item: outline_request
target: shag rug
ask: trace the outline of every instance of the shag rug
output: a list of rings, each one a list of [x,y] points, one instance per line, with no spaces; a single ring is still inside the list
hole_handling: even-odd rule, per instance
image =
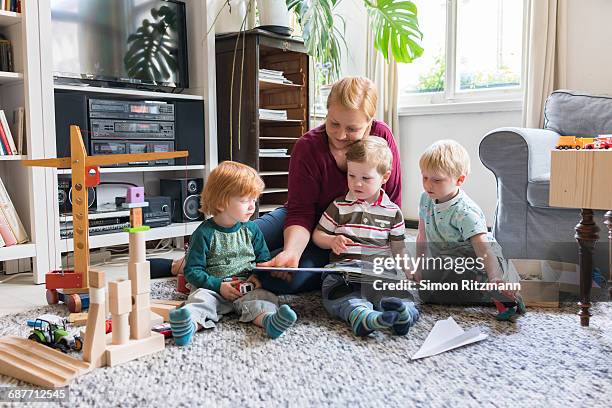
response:
[[[178,347],[169,339],[163,352],[115,367],[98,369],[75,379],[70,387],[70,407],[108,406],[113,407],[148,407],[181,406],[228,407],[309,406],[444,407],[609,406],[612,396],[612,304],[606,303],[594,304],[590,328],[580,328],[574,303],[558,309],[531,309],[515,323],[499,322],[492,317],[494,308],[421,306],[421,319],[405,338],[382,333],[364,339],[354,337],[346,325],[327,316],[317,293],[280,298],[298,312],[298,324],[278,340],[269,340],[258,327],[238,322],[234,316],[222,320],[215,329],[197,333],[190,346]],[[436,321],[450,316],[464,329],[477,327],[489,336],[486,340],[435,356],[415,361],[409,359],[419,348]],[[44,313],[67,314],[65,307],[54,305],[0,318],[0,335],[28,336],[25,320]],[[174,290],[174,282],[152,282],[152,296],[156,298],[179,299]],[[28,385],[5,376],[0,376],[0,385]]]

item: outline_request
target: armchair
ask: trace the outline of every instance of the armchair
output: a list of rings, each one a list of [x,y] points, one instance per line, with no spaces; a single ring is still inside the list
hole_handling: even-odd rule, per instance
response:
[[[506,127],[493,130],[484,136],[479,147],[480,161],[495,174],[497,182],[497,203],[493,233],[503,249],[504,255],[509,258],[544,259],[578,263],[577,245],[572,230],[580,220],[580,210],[549,207],[550,155],[560,135],[569,135],[587,137],[612,133],[612,97],[584,95],[573,91],[559,90],[552,93],[546,101],[544,129]],[[600,230],[600,238],[595,249],[594,264],[604,270],[608,269],[608,245],[606,237],[607,226],[603,224],[603,211],[596,211],[595,216]]]

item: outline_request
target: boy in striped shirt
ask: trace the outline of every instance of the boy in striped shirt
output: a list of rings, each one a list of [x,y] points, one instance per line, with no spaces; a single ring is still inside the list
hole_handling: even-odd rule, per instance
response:
[[[404,253],[404,237],[405,229],[403,216],[399,207],[392,202],[381,187],[390,178],[392,162],[392,153],[384,139],[370,136],[350,146],[346,154],[347,160],[348,194],[338,198],[331,203],[323,214],[311,238],[320,248],[333,250],[330,256],[331,266],[340,261],[353,260],[372,262],[375,258]],[[337,273],[324,274],[322,289],[323,304],[329,314],[347,322],[357,336],[366,336],[377,330],[390,329],[396,334],[405,335],[411,325],[415,323],[419,315],[414,303],[393,297],[383,298],[375,309],[371,300],[361,290],[362,284],[350,283]]]

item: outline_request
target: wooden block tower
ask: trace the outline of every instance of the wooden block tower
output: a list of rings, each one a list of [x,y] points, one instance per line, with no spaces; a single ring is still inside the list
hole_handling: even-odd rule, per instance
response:
[[[132,187],[128,189],[126,201],[123,206],[130,209],[131,226],[125,230],[129,233],[129,244],[128,281],[112,282],[113,286],[110,287],[110,308],[113,321],[113,342],[107,348],[106,356],[108,365],[113,366],[149,354],[163,350],[165,346],[164,335],[151,331],[150,292],[150,266],[146,258],[145,232],[151,228],[142,224],[142,208],[149,205],[144,200],[144,187]],[[130,318],[126,321],[127,312]],[[127,300],[131,299],[131,305]],[[115,330],[119,331],[115,335]],[[127,295],[131,292],[131,296]]]

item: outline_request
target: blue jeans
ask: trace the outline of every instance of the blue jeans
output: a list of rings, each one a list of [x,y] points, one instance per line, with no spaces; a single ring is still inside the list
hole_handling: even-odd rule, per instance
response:
[[[369,309],[381,311],[380,302],[372,298],[363,291],[361,284],[353,283],[347,283],[342,275],[335,273],[327,273],[323,275],[322,292],[323,305],[329,315],[349,323],[349,315],[356,307],[363,306]],[[412,309],[415,304],[407,299],[402,299],[407,308]]]
[[[292,280],[288,282],[282,279],[272,277],[267,273],[263,273],[257,274],[260,280],[264,289],[268,290],[276,294],[291,294],[317,290],[321,288],[321,274],[317,273],[303,272],[292,273]],[[254,220],[262,232],[267,245],[270,250],[272,257],[282,251],[284,244],[284,223],[287,211],[283,206]],[[329,257],[330,251],[318,248],[311,240],[302,255],[299,263],[299,267],[322,267],[329,263]]]

